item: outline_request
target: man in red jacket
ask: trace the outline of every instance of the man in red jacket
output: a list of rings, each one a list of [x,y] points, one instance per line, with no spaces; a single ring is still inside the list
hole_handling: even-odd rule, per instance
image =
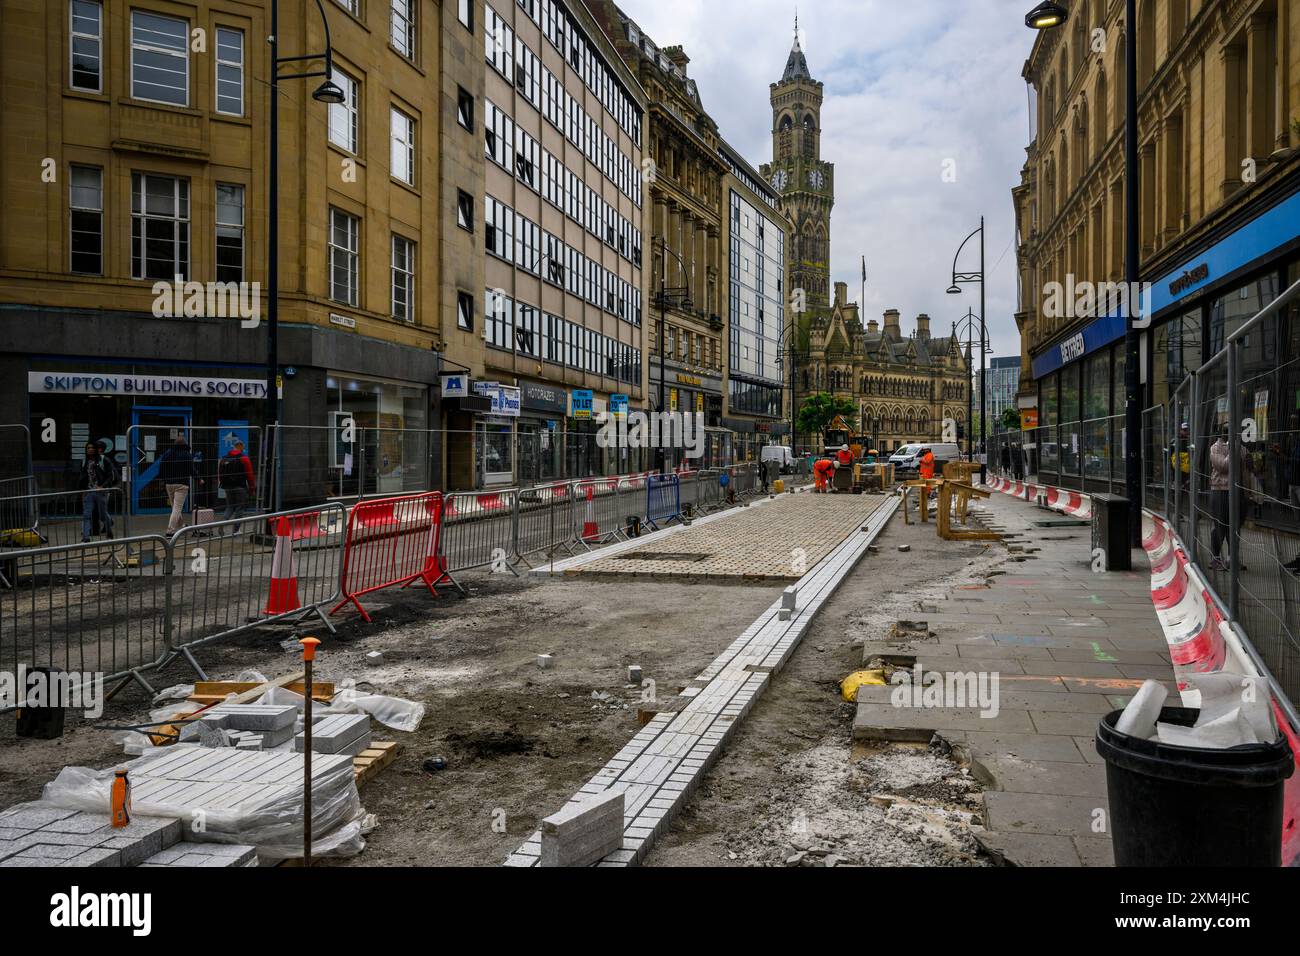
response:
[[[244,451],[243,441],[236,440],[232,448],[220,461],[218,467],[218,482],[226,497],[226,504],[224,519],[228,521],[240,517],[246,508],[250,495],[255,492],[255,476],[250,460]],[[230,533],[239,534],[240,525],[236,524]]]

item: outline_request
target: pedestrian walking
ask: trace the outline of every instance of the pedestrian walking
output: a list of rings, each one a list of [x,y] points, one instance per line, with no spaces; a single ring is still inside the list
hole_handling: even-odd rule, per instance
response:
[[[190,492],[191,482],[203,483],[198,473],[195,457],[182,432],[178,431],[171,446],[165,451],[159,462],[159,471],[171,510],[167,530],[169,535],[177,532],[182,527],[185,504]]]
[[[1214,523],[1211,534],[1211,570],[1224,571],[1229,568],[1221,556],[1222,547],[1228,539],[1230,520],[1230,502],[1231,484],[1230,473],[1231,451],[1228,428],[1224,426],[1218,438],[1209,450],[1209,489],[1211,513]],[[1244,475],[1249,462],[1243,446],[1240,457]],[[1243,562],[1239,564],[1240,571],[1247,570]],[[1243,516],[1239,515],[1238,527]]]
[[[218,481],[226,497],[224,520],[228,521],[239,518],[243,514],[250,496],[255,490],[255,477],[251,463],[244,451],[244,442],[236,440],[230,451],[220,459],[218,470]],[[237,523],[230,533],[238,534],[241,526]]]
[[[117,482],[117,470],[112,461],[107,457],[105,444],[101,441],[85,444],[85,456],[79,474],[78,488],[84,491],[83,502],[83,522],[81,539],[83,543],[90,541],[97,527],[102,528],[107,538],[113,538],[113,525],[107,502],[108,492]]]

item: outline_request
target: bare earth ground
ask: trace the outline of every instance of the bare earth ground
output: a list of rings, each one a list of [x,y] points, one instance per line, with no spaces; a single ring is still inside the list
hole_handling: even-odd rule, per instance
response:
[[[636,663],[669,694],[694,676],[776,599],[780,587],[512,577],[508,574],[470,574],[470,598],[410,591],[378,593],[372,605],[387,605],[372,625],[348,617],[319,654],[317,675],[426,703],[425,721],[412,735],[376,728],[375,738],[399,740],[402,754],[361,791],[364,805],[380,822],[354,865],[494,865],[501,861],[636,733],[639,689],[625,684],[627,664]],[[788,665],[758,704],[687,810],[649,858],[650,865],[779,864],[808,846],[803,863],[821,862],[828,847],[848,864],[970,863],[974,844],[959,835],[962,813],[977,806],[977,791],[950,760],[921,748],[900,748],[879,754],[850,750],[851,707],[838,696],[838,681],[861,664],[861,641],[879,637],[895,619],[913,617],[925,591],[973,579],[1001,559],[1002,550],[938,542],[931,525],[906,528],[897,517],[829,605]],[[8,717],[0,721],[0,807],[39,797],[41,787],[65,765],[108,766],[123,758],[106,733],[75,717],[59,741],[17,740]],[[201,649],[200,659],[212,678],[229,679],[250,666],[272,677],[298,668],[298,655],[278,646],[293,633],[285,629]],[[142,692],[131,688],[109,706],[106,723],[145,722],[149,705]],[[943,811],[873,805],[873,793],[939,806]],[[158,686],[193,679],[178,666],[158,679]],[[430,773],[421,766],[434,755],[446,760],[446,769]],[[381,666],[366,667],[364,654],[377,649],[385,655]],[[552,670],[537,668],[538,653],[556,655]],[[911,543],[911,554],[898,553],[898,543]]]

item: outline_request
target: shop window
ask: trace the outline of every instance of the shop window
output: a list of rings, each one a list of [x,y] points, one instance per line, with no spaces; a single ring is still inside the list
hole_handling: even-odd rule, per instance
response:
[[[188,21],[136,10],[132,12],[131,57],[131,96],[136,99],[188,107]]]
[[[132,172],[132,276],[137,279],[156,279],[171,281],[177,276],[189,278],[190,235],[189,181],[185,179]]]

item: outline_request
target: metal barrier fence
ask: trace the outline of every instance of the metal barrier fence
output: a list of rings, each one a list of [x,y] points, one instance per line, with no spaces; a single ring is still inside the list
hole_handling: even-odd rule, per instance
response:
[[[576,483],[573,492],[573,533],[577,540],[588,547],[625,537],[627,520],[626,507],[628,503],[620,493],[620,483],[617,478],[585,479]]]
[[[574,554],[573,546],[574,542],[573,485],[566,483],[558,483],[519,490],[516,500],[513,537],[513,559],[527,564],[529,557],[543,553],[551,559],[561,550],[570,555]]]
[[[474,493],[470,492],[449,493],[443,496],[443,523],[441,542],[445,570],[452,573],[488,566],[513,570],[509,563],[513,550],[514,516],[517,506],[517,489],[503,491]]]
[[[128,537],[124,509],[124,491],[119,486],[98,491],[71,491],[30,494],[0,499],[0,554],[5,554],[3,549],[18,550],[81,543],[83,539]],[[96,499],[102,503],[102,507],[95,506]]]
[[[1221,348],[1200,368],[1184,377],[1164,402],[1143,412],[1142,507],[1168,520],[1216,598],[1228,610],[1230,621],[1248,635],[1250,650],[1288,701],[1292,716],[1300,696],[1300,411],[1290,399],[1300,376],[1300,357],[1293,343],[1295,329],[1300,328],[1300,283],[1296,283],[1253,316],[1217,316]],[[1036,448],[1040,453],[1039,480],[1078,490],[1123,492],[1125,486],[1122,456],[1123,433],[1112,426],[1107,440],[1086,422],[1042,427],[1005,439],[1009,447]],[[1021,477],[1008,472],[1001,453],[990,455],[990,468],[1006,477]],[[1071,444],[1078,433],[1083,451],[1082,471]],[[1088,457],[1104,447],[1105,465]]]
[[[51,667],[84,677],[73,681],[80,687],[93,674],[112,682],[162,663],[170,653],[169,588],[165,570],[171,545],[159,535],[32,549],[2,559],[8,586],[0,587],[0,667],[16,675],[20,668]]]
[[[395,586],[405,587],[420,580],[436,598],[435,586],[445,580],[440,557],[440,536],[443,508],[441,492],[433,492],[401,498],[387,498],[360,502],[349,512],[341,576],[341,595],[330,614],[351,603],[366,622],[372,619],[358,598],[373,592]]]
[[[646,509],[645,514],[647,525],[656,530],[682,515],[681,499],[681,478],[677,475],[667,475],[653,474],[648,477],[646,485]]]

